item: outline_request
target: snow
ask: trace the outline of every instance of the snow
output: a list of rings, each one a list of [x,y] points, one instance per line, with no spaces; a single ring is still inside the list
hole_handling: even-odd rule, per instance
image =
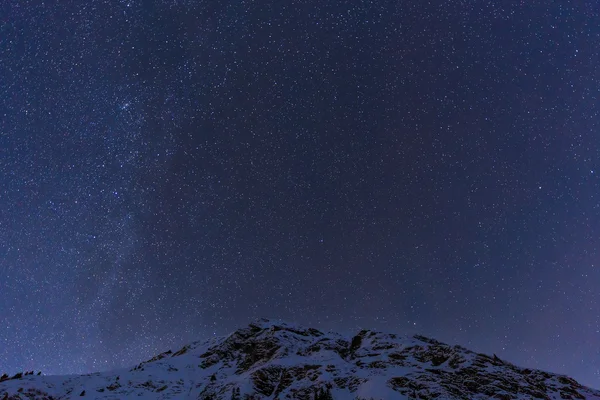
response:
[[[353,338],[333,333],[323,333],[279,321],[262,319],[228,336],[190,344],[179,351],[163,353],[152,359],[129,368],[85,375],[53,376],[28,375],[21,378],[0,382],[0,397],[8,393],[10,399],[41,398],[45,395],[55,398],[134,399],[202,399],[203,397],[230,400],[234,388],[239,388],[241,394],[255,395],[255,399],[298,398],[304,393],[311,393],[315,387],[329,388],[335,400],[376,399],[409,399],[416,390],[439,394],[438,399],[455,399],[444,386],[444,377],[462,373],[459,377],[476,385],[489,382],[486,388],[501,394],[502,381],[507,379],[519,386],[519,391],[510,395],[515,399],[529,399],[533,397],[525,392],[540,387],[548,388],[545,393],[550,399],[561,399],[561,391],[575,390],[589,399],[600,399],[600,392],[580,386],[568,378],[539,371],[524,370],[496,358],[476,354],[461,347],[451,347],[430,339],[361,331],[355,340],[361,345],[352,347]],[[488,394],[467,392],[462,396],[474,399],[488,399]],[[263,389],[268,395],[257,394],[262,383]],[[471,379],[466,374],[478,371]]]

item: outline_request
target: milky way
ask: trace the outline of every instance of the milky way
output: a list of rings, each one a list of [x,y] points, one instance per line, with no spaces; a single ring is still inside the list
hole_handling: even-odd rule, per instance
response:
[[[239,1],[221,2],[61,1],[57,4],[10,0],[0,4],[0,371],[41,370],[45,373],[82,373],[130,365],[185,342],[227,333],[262,315],[325,329],[352,331],[362,327],[408,334],[419,333],[499,356],[520,365],[568,374],[591,386],[600,387],[600,248],[600,15],[596,3],[420,2]]]

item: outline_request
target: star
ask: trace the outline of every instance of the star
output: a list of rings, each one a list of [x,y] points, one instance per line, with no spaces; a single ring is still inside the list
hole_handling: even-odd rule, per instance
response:
[[[504,358],[517,365],[565,374],[600,389],[599,355],[589,350],[598,337],[600,271],[593,265],[600,256],[594,238],[600,237],[600,181],[594,179],[599,149],[597,100],[600,16],[586,5],[483,2],[416,2],[399,5],[383,2],[307,2],[300,7],[284,2],[234,2],[159,1],[153,4],[69,1],[51,5],[4,6],[0,54],[0,256],[2,321],[0,354],[5,372],[39,369],[48,374],[69,374],[130,367],[165,350],[232,331],[258,317],[267,316],[324,330],[349,331],[358,326],[382,331],[416,333]]]

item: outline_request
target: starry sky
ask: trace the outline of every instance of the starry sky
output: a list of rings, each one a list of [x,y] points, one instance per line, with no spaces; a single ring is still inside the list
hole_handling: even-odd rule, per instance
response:
[[[520,365],[567,374],[600,389],[600,8],[597,2],[538,1],[281,1],[103,0],[54,2],[6,0],[0,6],[0,371],[40,370],[48,374],[82,373],[132,365],[157,353],[194,340],[225,334],[263,315],[341,333],[363,328],[429,336],[499,356]]]

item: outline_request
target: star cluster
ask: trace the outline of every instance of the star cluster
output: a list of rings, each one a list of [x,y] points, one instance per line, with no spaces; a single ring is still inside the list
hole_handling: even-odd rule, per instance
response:
[[[173,346],[230,331],[259,316],[271,316],[325,329],[351,331],[360,327],[425,335],[503,357],[519,365],[569,374],[586,384],[600,388],[600,267],[600,133],[600,14],[593,2],[494,2],[260,1],[218,2],[180,1],[62,1],[57,4],[10,0],[0,4],[0,370],[41,370],[47,373],[80,373],[131,365]]]

